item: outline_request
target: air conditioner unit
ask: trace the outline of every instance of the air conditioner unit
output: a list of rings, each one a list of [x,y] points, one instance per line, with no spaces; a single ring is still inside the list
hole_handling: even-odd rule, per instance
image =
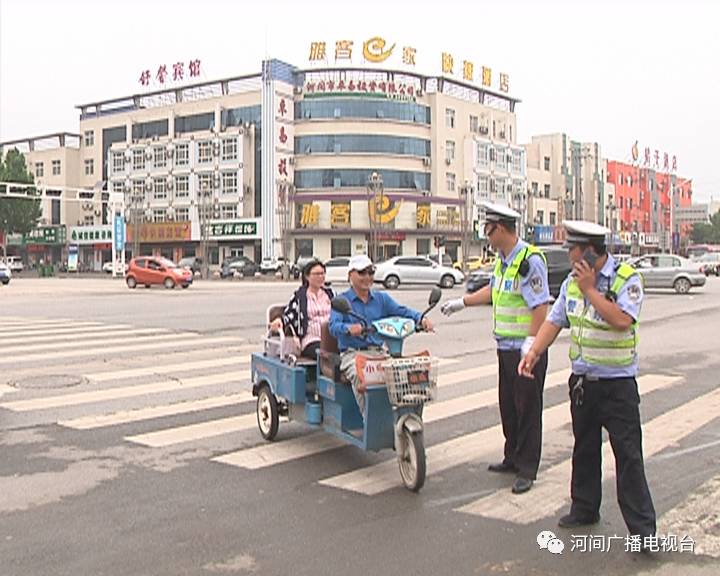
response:
[[[424,156],[423,161],[424,166],[428,167],[431,166],[431,158],[429,157],[425,157]]]
[[[296,95],[302,94],[303,90],[302,91],[302,87],[296,86],[295,85],[293,92]]]
[[[145,159],[148,160],[152,160],[153,154],[152,156],[152,151],[148,150],[145,153]]]
[[[289,165],[294,165],[295,163],[295,158],[292,156],[288,158],[288,161]]]
[[[445,161],[446,165],[450,165],[452,161],[451,158],[446,158]]]

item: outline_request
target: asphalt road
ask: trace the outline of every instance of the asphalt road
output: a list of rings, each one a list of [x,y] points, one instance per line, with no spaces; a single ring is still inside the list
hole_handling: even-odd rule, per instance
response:
[[[448,319],[435,312],[436,332],[411,338],[407,350],[429,349],[443,360],[440,397],[427,414],[428,483],[418,495],[403,489],[391,451],[369,454],[352,447],[326,445],[329,437],[302,424],[281,422],[277,443],[269,445],[260,438],[249,392],[248,355],[259,346],[267,305],[287,301],[296,284],[270,281],[200,281],[187,290],[127,289],[121,281],[107,278],[17,279],[0,289],[0,455],[0,575],[411,574],[716,574],[720,555],[720,408],[716,327],[720,324],[720,281],[714,278],[685,297],[661,291],[647,295],[641,321],[641,385],[647,471],[662,534],[691,537],[695,551],[659,552],[650,556],[625,552],[622,539],[613,540],[610,551],[582,552],[584,544],[627,534],[615,500],[612,458],[607,459],[601,524],[573,535],[556,527],[556,519],[568,507],[568,460],[572,444],[566,395],[567,335],[563,335],[551,350],[545,397],[544,454],[538,482],[528,494],[516,497],[508,491],[513,478],[487,473],[487,464],[501,458],[501,445],[489,308],[468,309]],[[565,543],[562,555],[540,549],[535,539],[542,530],[551,530]],[[392,294],[403,303],[421,309],[429,289],[400,289]],[[442,298],[460,296],[463,288],[454,288]]]

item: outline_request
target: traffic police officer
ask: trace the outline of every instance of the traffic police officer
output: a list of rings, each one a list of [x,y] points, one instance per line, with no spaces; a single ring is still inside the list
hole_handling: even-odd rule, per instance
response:
[[[512,487],[512,492],[518,494],[529,491],[536,477],[541,454],[543,389],[547,365],[547,354],[541,354],[533,368],[531,377],[520,376],[518,368],[521,357],[529,348],[547,313],[549,298],[547,267],[544,254],[537,248],[519,239],[516,228],[520,213],[505,206],[486,202],[484,232],[491,246],[498,254],[491,284],[461,298],[447,301],[440,309],[447,316],[468,306],[492,303],[494,333],[497,343],[499,366],[499,405],[505,442],[503,462],[489,465],[489,470],[495,472],[514,472],[517,476]]]
[[[558,520],[561,527],[570,528],[598,523],[601,500],[601,472],[602,426],[607,430],[616,461],[617,477],[617,496],[622,515],[631,534],[645,538],[656,533],[656,517],[644,470],[638,391],[636,379],[638,368],[638,324],[643,295],[642,279],[630,265],[618,263],[606,250],[605,239],[608,229],[593,223],[581,221],[563,222],[567,233],[566,243],[573,269],[566,280],[548,318],[519,367],[521,373],[529,375],[539,358],[553,342],[562,328],[570,328],[572,372],[569,382],[574,442],[572,461],[571,504],[570,512]]]

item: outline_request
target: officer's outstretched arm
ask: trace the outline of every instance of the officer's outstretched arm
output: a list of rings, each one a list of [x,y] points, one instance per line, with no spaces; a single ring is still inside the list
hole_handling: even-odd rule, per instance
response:
[[[463,298],[465,306],[474,306],[479,305],[490,304],[492,300],[492,289],[490,283],[479,290],[471,294],[465,295]]]

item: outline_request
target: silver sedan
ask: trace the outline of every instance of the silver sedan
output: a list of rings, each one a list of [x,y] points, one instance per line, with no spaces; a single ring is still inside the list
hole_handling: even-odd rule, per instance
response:
[[[683,294],[688,293],[692,287],[703,286],[706,282],[706,278],[699,265],[679,256],[668,254],[648,254],[630,262],[642,276],[646,288],[672,288],[678,293]]]
[[[444,288],[451,288],[456,284],[462,283],[464,279],[463,273],[453,268],[440,265],[424,256],[398,256],[376,265],[375,282],[382,282],[387,289],[395,289],[401,284],[431,284],[438,285]]]

